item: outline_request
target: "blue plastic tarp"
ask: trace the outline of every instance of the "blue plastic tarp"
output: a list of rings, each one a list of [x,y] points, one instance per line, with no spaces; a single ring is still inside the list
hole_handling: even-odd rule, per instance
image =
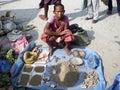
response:
[[[120,71],[116,76],[113,83],[107,90],[120,90]]]
[[[7,60],[0,60],[0,72],[10,72],[10,70],[12,66]]]
[[[85,49],[81,49],[85,51],[86,55],[84,59],[85,68],[86,66],[87,68],[92,70],[98,73],[99,78],[99,82],[97,83],[95,87],[91,88],[81,88],[80,83],[78,83],[74,86],[69,88],[65,87],[62,88],[60,87],[54,89],[47,86],[43,84],[43,85],[36,89],[34,88],[28,88],[28,90],[105,90],[106,86],[106,85],[103,72],[102,65],[102,61],[99,55],[94,51],[88,48],[83,48]],[[24,53],[24,52],[29,51],[30,51],[36,46],[34,42],[30,42],[28,46],[23,50],[18,57],[18,58],[14,65],[14,70],[12,79],[12,83],[14,87],[18,87],[16,83],[18,81],[18,77],[22,68],[24,64],[23,60],[22,62],[22,57]],[[49,75],[49,73],[47,67],[50,68],[48,67],[54,63],[54,60],[52,60],[54,56],[56,56],[60,58],[64,58],[63,57],[67,60],[69,60],[72,56],[73,55],[68,56],[65,51],[64,49],[56,49],[50,59],[50,62],[47,64],[46,69],[45,75],[47,75],[45,76]],[[76,50],[74,49],[79,50],[79,49],[81,50],[80,48],[75,48],[70,50]],[[48,46],[47,48],[42,47],[42,48],[39,49],[47,49],[48,51]],[[84,72],[84,68],[83,66],[83,70]]]

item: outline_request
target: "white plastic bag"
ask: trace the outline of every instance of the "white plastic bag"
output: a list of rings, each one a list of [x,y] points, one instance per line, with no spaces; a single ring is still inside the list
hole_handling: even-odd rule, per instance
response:
[[[3,25],[3,29],[6,30],[10,30],[10,31],[14,29],[16,29],[17,25],[16,27],[16,24],[11,21]]]

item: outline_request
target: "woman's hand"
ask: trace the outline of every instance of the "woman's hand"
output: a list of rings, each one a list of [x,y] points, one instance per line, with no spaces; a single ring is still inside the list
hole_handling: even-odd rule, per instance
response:
[[[55,36],[51,36],[49,39],[49,41],[55,41],[56,39],[56,37]]]
[[[69,30],[67,29],[63,31],[59,34],[62,35],[63,35],[69,32]]]

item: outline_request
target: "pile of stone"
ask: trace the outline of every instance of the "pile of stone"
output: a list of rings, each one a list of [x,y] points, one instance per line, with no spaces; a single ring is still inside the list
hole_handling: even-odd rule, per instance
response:
[[[83,84],[82,82],[81,88],[91,88],[95,86],[96,86],[97,82],[98,84],[99,79],[98,74],[94,71],[87,71],[84,77]]]

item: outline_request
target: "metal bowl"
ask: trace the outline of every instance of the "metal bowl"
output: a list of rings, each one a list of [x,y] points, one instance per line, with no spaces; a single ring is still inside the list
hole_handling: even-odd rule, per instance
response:
[[[83,60],[80,58],[78,57],[74,57],[70,59],[70,63],[74,65],[79,65],[83,64]]]

